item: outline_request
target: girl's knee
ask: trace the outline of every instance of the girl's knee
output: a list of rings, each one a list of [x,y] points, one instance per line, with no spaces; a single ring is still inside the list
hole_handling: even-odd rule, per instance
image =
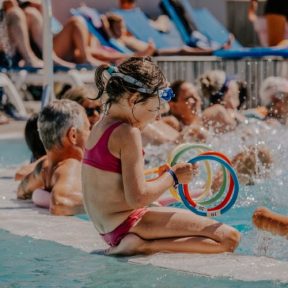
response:
[[[233,252],[238,246],[241,238],[241,234],[236,230],[237,229],[231,228],[229,232],[225,235],[225,240],[224,238],[223,243],[225,247],[227,252]]]

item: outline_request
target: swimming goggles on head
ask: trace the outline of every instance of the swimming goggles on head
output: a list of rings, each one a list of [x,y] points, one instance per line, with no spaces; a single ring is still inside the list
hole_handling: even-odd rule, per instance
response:
[[[135,88],[135,90],[141,93],[149,94],[153,94],[157,93],[160,98],[166,101],[170,101],[175,95],[172,89],[169,87],[157,90],[151,89],[144,85],[144,84],[133,77],[122,73],[120,72],[119,71],[117,67],[109,66],[107,70],[107,71],[111,76],[115,77],[119,77],[125,81],[125,82],[129,83],[138,87],[139,88]]]
[[[173,98],[175,97],[174,91],[169,87],[167,87],[161,90],[158,90],[159,96],[162,99],[168,102]]]

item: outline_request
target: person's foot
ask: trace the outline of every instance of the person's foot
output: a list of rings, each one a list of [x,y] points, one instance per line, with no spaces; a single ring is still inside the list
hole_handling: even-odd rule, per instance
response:
[[[139,55],[139,57],[146,56],[150,56],[154,55],[154,54],[156,50],[155,44],[151,41],[150,40],[147,44],[147,45],[146,49],[140,52],[136,53],[138,57]]]
[[[254,211],[253,216],[253,222],[256,227],[262,230],[268,231],[268,232],[282,236],[288,236],[288,216],[280,215],[282,214],[275,213],[264,207],[259,207]]]
[[[43,68],[44,66],[44,62],[42,60],[35,57],[34,57],[30,59],[27,59],[25,64],[28,66],[31,66],[37,68]]]
[[[231,49],[234,41],[235,41],[235,38],[233,34],[231,33],[230,33],[226,42],[227,43],[224,43],[221,49],[228,50],[226,49]]]
[[[118,246],[114,247],[112,247],[106,250],[106,255],[119,255],[128,256],[138,254],[142,253],[141,252],[141,248],[145,242],[145,240],[134,234],[130,233],[122,239]]]
[[[4,124],[8,124],[9,122],[9,120],[5,115],[1,114],[0,115],[0,125]]]

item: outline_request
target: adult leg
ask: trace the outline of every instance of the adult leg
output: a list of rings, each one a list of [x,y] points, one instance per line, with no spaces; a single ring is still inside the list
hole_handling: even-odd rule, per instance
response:
[[[267,14],[266,17],[267,24],[268,40],[268,45],[271,46],[275,46],[279,44],[285,37],[285,31],[286,17],[281,15],[275,14]]]
[[[136,235],[129,234],[123,239],[118,246],[110,249],[107,253],[114,254],[131,255],[139,253],[144,254],[150,254],[158,252],[176,252],[199,253],[216,253],[231,252],[235,250],[238,245],[240,239],[240,235],[238,231],[231,227],[206,217],[202,217],[185,210],[165,207],[153,208],[151,207],[138,223],[129,232]]]
[[[7,15],[7,23],[9,36],[11,39],[11,41],[15,46],[17,50],[23,58],[27,65],[31,65],[37,67],[43,67],[43,63],[34,53],[30,45],[28,26],[25,15],[21,9],[17,7],[15,7],[8,10]]]
[[[33,7],[28,7],[24,9],[24,10],[27,20],[29,32],[32,39],[40,50],[43,51],[43,33],[44,29],[43,24],[43,19],[42,15],[39,10]],[[72,68],[76,65],[63,59],[57,55],[57,52],[55,55],[55,46],[54,48],[53,55],[53,59],[56,64],[70,68]],[[69,45],[69,41],[68,43],[62,42],[66,44],[67,45]]]
[[[68,59],[73,59],[74,62],[79,63],[89,63],[93,65],[97,65],[101,64],[100,61],[96,60],[91,54],[89,50],[89,33],[87,29],[86,25],[83,20],[79,17],[73,15],[64,26],[63,30],[54,37],[54,49],[56,54],[60,57],[66,59],[65,57],[69,57]]]

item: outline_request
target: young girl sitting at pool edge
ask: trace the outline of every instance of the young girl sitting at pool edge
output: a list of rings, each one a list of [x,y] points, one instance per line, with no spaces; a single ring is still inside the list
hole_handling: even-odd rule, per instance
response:
[[[239,232],[231,227],[211,219],[195,215],[187,210],[167,207],[147,207],[170,187],[179,183],[188,183],[196,172],[197,167],[188,163],[178,163],[166,171],[157,179],[146,183],[144,176],[144,160],[141,139],[141,131],[147,124],[160,118],[159,112],[161,97],[165,91],[171,92],[167,86],[167,82],[161,70],[148,58],[132,57],[116,67],[102,65],[97,68],[95,75],[95,81],[99,92],[97,98],[100,98],[105,90],[107,109],[103,119],[94,126],[89,137],[86,147],[82,170],[83,193],[86,210],[101,236],[112,247],[106,251],[110,255],[123,255],[150,254],[158,252],[218,253],[234,251],[238,245],[240,238]]]

